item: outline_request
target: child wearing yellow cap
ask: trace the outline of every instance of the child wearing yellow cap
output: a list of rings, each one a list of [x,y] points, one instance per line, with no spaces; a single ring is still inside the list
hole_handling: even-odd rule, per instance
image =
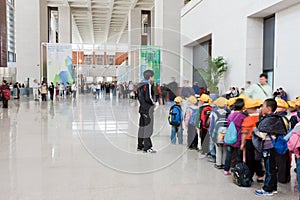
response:
[[[201,144],[202,154],[209,154],[210,150],[209,148],[210,138],[208,134],[209,124],[209,117],[211,113],[212,109],[211,105],[210,107],[211,100],[208,94],[202,94],[199,99],[200,103],[200,107],[199,107],[196,119],[196,124],[200,134]]]
[[[171,126],[171,142],[172,144],[176,144],[176,135],[177,133],[178,140],[178,144],[183,144],[183,136],[182,131],[183,133],[182,122],[183,116],[181,107],[182,103],[182,98],[179,96],[177,96],[174,100],[175,104],[172,106],[171,107],[169,111],[169,122]]]
[[[197,104],[197,100],[196,97],[192,96],[191,96],[187,99],[188,103],[188,107],[186,108],[184,120],[185,122],[185,127],[187,130],[187,137],[188,135],[187,141],[187,145],[189,149],[198,150],[198,135],[196,129],[195,123],[195,119],[197,115],[198,108]]]
[[[257,100],[251,99],[247,99],[245,102],[245,107],[247,111],[248,115],[244,120],[242,124],[242,140],[241,147],[240,147],[242,151],[246,151],[246,164],[248,167],[250,171],[252,178],[255,172],[256,173],[258,182],[263,182],[263,179],[264,173],[262,165],[261,160],[256,160],[255,157],[255,147],[253,146],[252,139],[252,133],[256,127],[256,124],[259,120],[259,113],[258,109],[261,105],[262,103]]]

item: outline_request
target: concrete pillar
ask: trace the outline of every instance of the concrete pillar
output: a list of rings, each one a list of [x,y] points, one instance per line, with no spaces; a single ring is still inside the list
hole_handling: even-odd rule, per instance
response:
[[[180,80],[180,37],[181,39],[180,32],[180,23],[181,19],[180,12],[183,5],[184,1],[180,0],[165,0],[163,1],[159,0],[155,0],[155,9],[154,13],[155,17],[154,28],[154,45],[161,47],[161,83],[166,83],[170,82],[172,77],[175,77],[177,82],[181,81]]]
[[[29,0],[27,1],[15,1],[16,12],[15,13],[16,21],[15,19],[16,24],[15,28],[16,32],[16,53],[17,57],[16,59],[17,75],[16,80],[20,82],[24,82],[27,78],[39,80],[40,68],[40,38],[42,33],[40,31],[40,0]]]
[[[141,35],[142,31],[141,26],[141,10],[139,9],[134,9],[130,11],[128,18],[128,36],[129,52],[128,56],[129,68],[129,74],[128,78],[134,82],[138,82],[140,81],[139,74],[139,48],[141,44]]]
[[[68,6],[60,6],[62,7],[58,7],[59,25],[59,43],[72,43],[72,33],[71,16],[70,7]]]

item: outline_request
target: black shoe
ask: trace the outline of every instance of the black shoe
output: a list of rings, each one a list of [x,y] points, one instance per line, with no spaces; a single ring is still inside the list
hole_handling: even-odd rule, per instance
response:
[[[143,151],[143,148],[137,148],[137,151]]]
[[[223,165],[218,165],[216,164],[213,166],[217,169],[223,169],[222,166]]]

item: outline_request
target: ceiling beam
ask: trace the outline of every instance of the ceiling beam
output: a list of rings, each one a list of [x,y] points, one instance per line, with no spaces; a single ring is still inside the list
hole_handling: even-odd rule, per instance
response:
[[[95,43],[94,30],[93,19],[92,12],[92,8],[91,1],[88,1],[88,7],[89,13],[88,15],[89,19],[89,23],[91,32],[91,37],[93,45]]]
[[[104,38],[106,42],[108,39],[109,31],[110,27],[111,19],[114,6],[114,4],[115,0],[110,0],[109,6],[109,10],[106,18],[107,22],[106,20],[105,31]]]
[[[116,43],[118,44],[119,43],[124,32],[128,22],[128,18],[129,14],[130,13],[132,9],[134,9],[138,1],[139,0],[132,0],[131,5],[127,14],[125,18],[121,27],[120,32],[117,39]]]

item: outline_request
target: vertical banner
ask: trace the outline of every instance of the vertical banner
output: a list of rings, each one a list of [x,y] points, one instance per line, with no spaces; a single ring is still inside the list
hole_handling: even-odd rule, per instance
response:
[[[160,85],[160,49],[159,47],[151,46],[141,46],[140,51],[140,78],[142,81],[143,77],[143,73],[144,71],[149,69],[154,71],[154,82],[155,82]]]
[[[63,82],[65,85],[67,82],[71,84],[73,83],[72,56],[72,45],[70,44],[48,44],[47,47],[47,79],[48,83],[53,82],[55,86],[56,82],[60,83]]]

